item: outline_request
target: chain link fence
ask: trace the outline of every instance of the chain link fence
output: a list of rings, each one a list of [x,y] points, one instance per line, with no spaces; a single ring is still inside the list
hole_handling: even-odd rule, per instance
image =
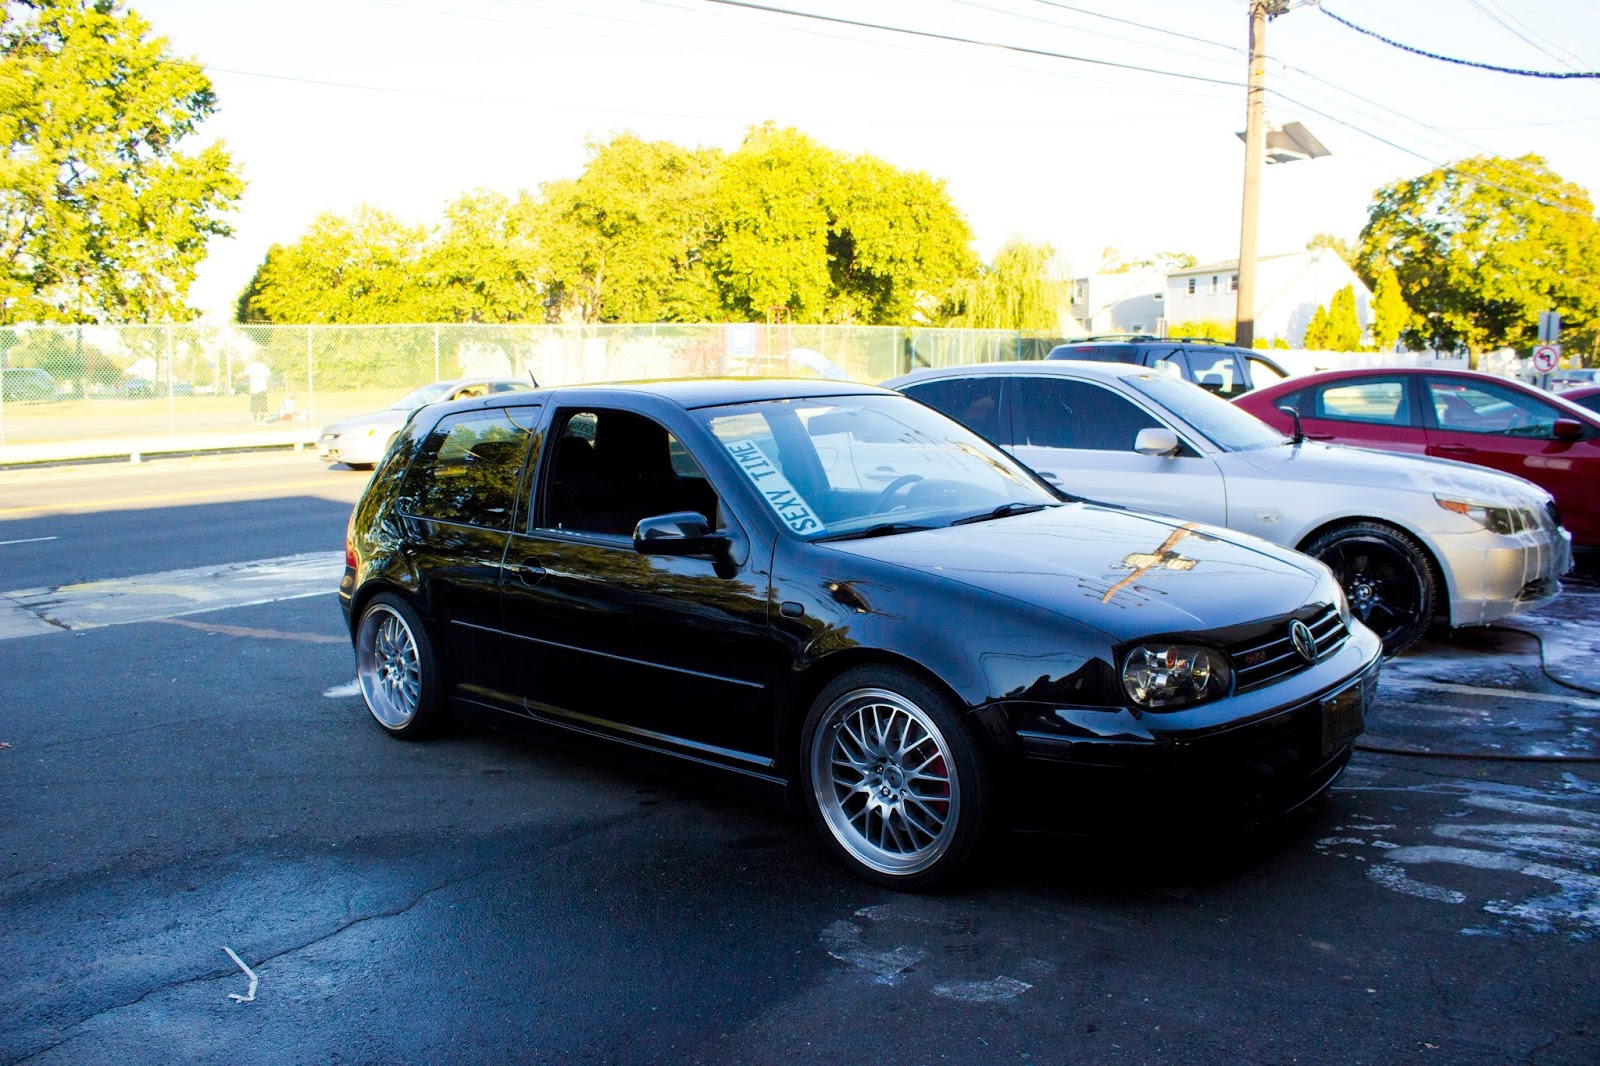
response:
[[[680,377],[743,376],[835,377],[875,383],[915,368],[1041,357],[1063,337],[1010,331],[744,324],[561,326],[472,324],[368,326],[0,326],[0,462],[33,458],[311,441],[322,425],[383,407],[420,384],[464,376],[532,377],[543,385]],[[267,385],[264,420],[251,396],[252,378]]]

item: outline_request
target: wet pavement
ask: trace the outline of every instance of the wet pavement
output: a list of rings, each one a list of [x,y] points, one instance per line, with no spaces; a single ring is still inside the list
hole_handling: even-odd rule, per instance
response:
[[[1584,1063],[1600,1062],[1600,648],[1600,588],[1585,580],[1538,614],[1436,640],[1388,664],[1362,750],[1322,806],[1279,830],[1249,838],[1169,840],[1159,832],[1113,842],[1017,838],[967,890],[929,897],[903,897],[862,884],[831,861],[805,820],[547,744],[477,730],[414,745],[382,736],[353,694],[351,657],[332,594],[232,599],[205,613],[140,613],[140,595],[191,603],[182,580],[104,587],[122,622],[0,641],[0,1063],[618,1062]],[[75,600],[73,619],[96,617],[89,602]]]

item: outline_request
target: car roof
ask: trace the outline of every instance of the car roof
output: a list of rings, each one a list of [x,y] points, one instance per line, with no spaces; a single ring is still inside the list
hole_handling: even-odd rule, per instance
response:
[[[599,402],[606,396],[652,397],[689,409],[775,400],[878,394],[887,394],[887,389],[846,380],[752,378],[670,379],[564,385],[544,388],[538,391],[564,403],[574,400]]]
[[[902,386],[922,381],[950,378],[1028,374],[1035,375],[1085,377],[1109,380],[1135,376],[1165,375],[1148,367],[1122,362],[1112,363],[1075,360],[1053,359],[1046,361],[1039,360],[1009,361],[965,365],[956,367],[919,369],[884,382],[884,387],[897,389]]]

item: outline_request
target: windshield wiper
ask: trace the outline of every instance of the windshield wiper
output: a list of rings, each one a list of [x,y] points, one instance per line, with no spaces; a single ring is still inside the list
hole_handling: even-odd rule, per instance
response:
[[[1033,503],[1009,502],[986,512],[958,519],[950,523],[953,526],[987,521],[1019,514],[1029,513],[1061,505],[1053,503]]]
[[[878,524],[859,530],[840,533],[814,538],[813,543],[862,539],[912,532],[928,530],[936,527],[920,524],[894,522]]]

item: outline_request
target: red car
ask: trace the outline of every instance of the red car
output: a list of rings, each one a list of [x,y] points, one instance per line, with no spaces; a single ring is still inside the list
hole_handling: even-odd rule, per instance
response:
[[[1318,373],[1286,380],[1243,395],[1234,402],[1285,433],[1294,432],[1294,418],[1279,409],[1288,407],[1298,414],[1302,433],[1309,439],[1458,460],[1502,470],[1538,484],[1553,495],[1576,548],[1600,548],[1600,415],[1568,400],[1514,381],[1477,372],[1416,367],[1376,367]]]

